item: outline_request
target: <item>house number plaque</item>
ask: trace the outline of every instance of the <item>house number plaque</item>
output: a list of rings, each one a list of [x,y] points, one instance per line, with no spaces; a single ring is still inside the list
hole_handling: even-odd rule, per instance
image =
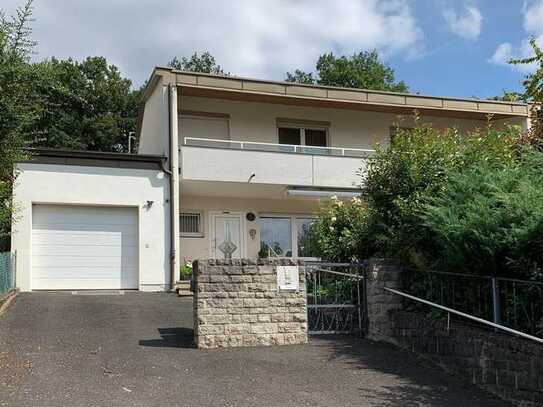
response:
[[[277,284],[279,290],[290,290],[295,291],[299,290],[299,266],[277,266]]]

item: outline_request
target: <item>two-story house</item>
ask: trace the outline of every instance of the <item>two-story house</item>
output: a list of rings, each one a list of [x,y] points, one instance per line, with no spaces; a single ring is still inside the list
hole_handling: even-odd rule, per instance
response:
[[[183,262],[198,258],[251,257],[268,256],[314,258],[315,254],[308,233],[322,198],[334,195],[348,199],[357,195],[367,159],[376,143],[388,144],[397,124],[412,128],[414,110],[418,111],[423,121],[438,127],[455,127],[463,131],[485,126],[489,117],[496,128],[510,123],[529,128],[529,106],[521,103],[451,98],[305,85],[175,71],[169,68],[155,68],[146,88],[138,122],[138,155],[122,155],[41,151],[34,162],[20,164],[20,182],[14,194],[23,207],[13,241],[20,259],[22,288],[105,288],[166,289],[178,276]],[[84,253],[66,244],[76,236]],[[56,193],[44,192],[52,187]]]

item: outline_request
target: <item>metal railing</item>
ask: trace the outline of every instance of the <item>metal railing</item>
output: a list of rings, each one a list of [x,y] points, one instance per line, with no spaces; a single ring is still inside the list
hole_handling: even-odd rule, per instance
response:
[[[506,327],[535,336],[543,338],[543,283],[539,282],[493,276],[443,272],[407,270],[404,276],[403,284],[408,294],[457,311]]]
[[[16,283],[15,276],[16,278],[16,254],[9,252],[2,252],[0,255],[0,296],[4,294],[14,288]]]
[[[291,153],[313,155],[336,156],[366,158],[375,152],[375,150],[367,149],[348,148],[336,147],[325,147],[298,145],[283,144],[256,142],[228,140],[184,137],[184,146],[215,148],[269,152]]]
[[[543,344],[543,339],[525,333],[484,319],[476,317],[472,315],[428,301],[392,288],[384,287],[384,290],[399,295],[403,297],[441,310],[447,312],[448,316],[447,323],[448,328],[450,325],[450,314],[454,314],[473,321],[495,328],[496,330],[500,330],[515,335]]]

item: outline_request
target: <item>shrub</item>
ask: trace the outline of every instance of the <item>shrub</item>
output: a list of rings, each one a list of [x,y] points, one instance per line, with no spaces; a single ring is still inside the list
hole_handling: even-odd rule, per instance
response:
[[[440,270],[472,273],[509,275],[513,272],[518,277],[525,278],[540,279],[543,262],[543,192],[543,152],[526,152],[513,164],[481,162],[477,165],[462,171],[449,171],[447,185],[435,196],[427,196],[419,216],[423,225],[431,231],[437,244],[436,263]]]

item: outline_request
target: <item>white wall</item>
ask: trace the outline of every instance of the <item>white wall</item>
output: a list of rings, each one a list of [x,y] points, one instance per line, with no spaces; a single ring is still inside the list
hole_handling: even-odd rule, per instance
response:
[[[389,128],[399,121],[403,127],[413,127],[413,116],[407,116],[401,117],[395,114],[364,111],[296,106],[195,97],[180,95],[178,109],[230,114],[230,139],[236,140],[260,142],[277,143],[276,119],[281,117],[295,119],[326,121],[330,121],[330,143],[332,147],[363,148],[371,149],[376,142],[387,144],[389,140]],[[422,116],[422,122],[431,123],[438,128],[455,127],[462,131],[485,126],[487,121],[482,121],[442,117]],[[521,124],[522,119],[516,119],[517,124]]]
[[[237,182],[246,183],[252,175],[251,184],[272,184],[321,187],[338,187],[351,188],[360,184],[360,178],[357,173],[365,164],[363,158],[322,156],[272,152],[267,152],[244,150],[233,150],[184,146],[181,150],[182,179],[187,180],[216,181]]]
[[[154,154],[158,155],[169,156],[169,145],[168,140],[169,136],[168,111],[168,88],[160,80],[149,97],[145,104],[138,149],[138,153],[143,154]]]
[[[196,209],[202,211],[204,223],[204,237],[182,238],[180,242],[181,261],[210,258],[211,254],[210,245],[210,213],[220,211],[242,212],[244,221],[243,231],[244,229],[246,246],[245,251],[246,257],[256,258],[260,249],[260,237],[258,223],[258,218],[251,223],[245,219],[246,212],[253,212],[256,216],[263,213],[312,215],[318,211],[319,203],[318,199],[294,199],[290,198],[280,199],[253,199],[198,197],[193,196],[181,196],[181,209]],[[255,239],[250,239],[249,229],[255,229],[257,233]]]
[[[139,289],[153,291],[168,288],[170,283],[169,260],[169,207],[167,201],[169,192],[168,179],[160,170],[149,170],[39,164],[19,164],[17,168],[19,173],[14,190],[14,201],[17,208],[12,239],[12,250],[17,252],[17,286],[24,291],[31,290],[32,204],[45,204],[117,206],[133,207],[138,208],[139,232]],[[150,208],[146,208],[147,201],[155,201]]]

